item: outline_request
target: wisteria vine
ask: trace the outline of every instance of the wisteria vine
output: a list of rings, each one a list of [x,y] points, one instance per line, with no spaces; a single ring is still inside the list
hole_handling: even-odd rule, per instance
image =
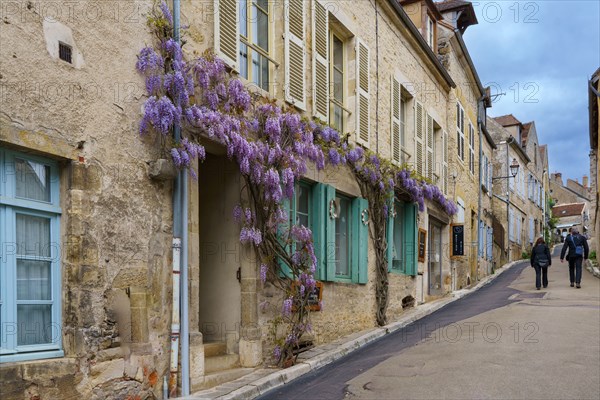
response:
[[[171,159],[177,168],[190,168],[190,173],[195,176],[192,166],[193,160],[203,161],[206,149],[200,144],[203,138],[209,138],[222,144],[226,149],[227,156],[236,162],[244,179],[244,204],[239,204],[233,211],[234,220],[241,225],[239,241],[254,247],[260,261],[259,274],[261,281],[270,281],[283,292],[279,321],[285,328],[285,334],[276,340],[274,355],[279,366],[292,359],[303,335],[310,330],[308,299],[316,286],[315,273],[317,262],[310,228],[291,222],[283,203],[294,198],[295,183],[307,173],[309,161],[320,171],[328,165],[345,165],[351,169],[360,185],[362,194],[369,201],[370,235],[376,247],[378,274],[377,282],[378,324],[384,324],[387,305],[387,268],[385,264],[386,243],[385,232],[389,205],[397,193],[403,193],[418,204],[421,211],[425,209],[425,200],[435,201],[450,215],[456,213],[456,205],[444,197],[439,188],[367,150],[350,145],[336,130],[310,120],[268,99],[250,94],[241,81],[230,74],[221,60],[209,52],[191,62],[186,62],[181,46],[172,38],[173,20],[168,6],[163,2],[149,16],[149,23],[157,38],[156,46],[147,46],[140,51],[136,68],[144,76],[148,98],[144,104],[139,134],[158,133],[167,141]],[[177,144],[171,135],[174,127],[181,128],[182,138]]]

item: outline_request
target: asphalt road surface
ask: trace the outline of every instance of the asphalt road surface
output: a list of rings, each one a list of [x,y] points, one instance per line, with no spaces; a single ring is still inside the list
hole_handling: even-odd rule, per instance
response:
[[[535,274],[528,262],[516,265],[479,290],[402,329],[364,347],[335,362],[264,395],[261,399],[514,399],[600,399],[600,279],[594,277],[584,269],[581,289],[570,288],[567,263],[562,264],[554,257],[549,272],[549,285],[547,289],[535,290]]]

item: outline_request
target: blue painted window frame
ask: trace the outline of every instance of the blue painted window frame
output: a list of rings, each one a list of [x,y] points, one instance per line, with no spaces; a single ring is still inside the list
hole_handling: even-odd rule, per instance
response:
[[[65,355],[62,349],[62,290],[60,231],[60,217],[62,212],[60,206],[60,188],[58,164],[54,160],[0,148],[0,245],[0,261],[3,265],[0,269],[0,363],[61,357]],[[16,322],[17,318],[16,269],[17,260],[16,249],[16,214],[31,215],[50,219],[50,257],[32,256],[18,256],[21,258],[51,261],[51,300],[36,301],[26,300],[27,304],[51,304],[51,326],[46,328],[46,333],[51,335],[51,343],[34,345],[17,345],[19,330]],[[50,201],[35,200],[20,198],[16,195],[16,168],[15,158],[42,164],[49,167],[50,175]]]

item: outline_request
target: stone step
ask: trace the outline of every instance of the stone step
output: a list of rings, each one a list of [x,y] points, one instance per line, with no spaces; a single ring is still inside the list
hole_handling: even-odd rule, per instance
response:
[[[205,357],[205,373],[208,374],[214,372],[233,369],[239,367],[239,354],[228,354],[226,355],[222,355],[209,357]]]
[[[223,355],[226,355],[227,351],[227,346],[225,342],[207,342],[209,343],[204,343],[204,353],[205,357],[211,357]]]
[[[236,380],[253,372],[256,369],[250,368],[235,368],[233,369],[225,370],[206,374],[201,381],[191,383],[191,389],[192,393],[195,392],[212,388],[216,386]]]

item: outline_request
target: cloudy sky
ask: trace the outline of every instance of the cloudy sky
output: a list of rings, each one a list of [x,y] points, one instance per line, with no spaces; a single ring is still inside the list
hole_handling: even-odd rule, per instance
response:
[[[495,101],[488,115],[497,116],[512,113],[522,122],[535,121],[540,144],[548,143],[550,172],[562,171],[564,183],[567,178],[580,178],[585,174],[589,175],[589,144],[587,80],[600,65],[600,0],[554,0],[520,1],[510,0],[505,1],[473,1],[479,24],[468,28],[464,37],[483,85],[492,87],[492,93],[506,93]]]

